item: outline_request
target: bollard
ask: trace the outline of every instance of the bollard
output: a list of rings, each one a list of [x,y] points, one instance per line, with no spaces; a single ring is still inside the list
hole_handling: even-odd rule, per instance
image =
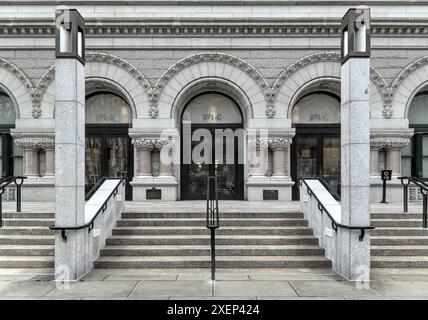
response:
[[[382,170],[381,173],[381,178],[383,182],[382,197],[382,199],[380,203],[388,203],[386,200],[386,181],[391,180],[392,170]]]

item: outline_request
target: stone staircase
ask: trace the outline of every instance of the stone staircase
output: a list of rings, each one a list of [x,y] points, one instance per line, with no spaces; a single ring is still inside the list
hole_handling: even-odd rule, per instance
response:
[[[428,229],[422,229],[422,213],[372,213],[371,218],[372,224],[377,228],[372,232],[371,241],[371,264],[372,268],[428,268]]]
[[[0,228],[0,268],[54,268],[54,233],[47,227],[54,223],[54,213],[41,213],[25,212],[19,213],[7,212],[3,214],[3,228]]]
[[[125,211],[113,232],[95,265],[96,268],[210,268],[210,232],[205,226],[205,213],[148,213]],[[229,212],[221,215],[221,228],[216,231],[217,268],[331,268],[331,262],[324,257],[324,249],[318,245],[318,241],[304,219],[302,213],[295,212],[273,213],[235,213]]]

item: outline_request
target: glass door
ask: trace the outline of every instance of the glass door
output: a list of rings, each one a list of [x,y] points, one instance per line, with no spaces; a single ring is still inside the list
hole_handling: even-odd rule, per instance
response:
[[[126,190],[126,200],[132,200],[132,192],[129,183],[133,176],[132,155],[130,145],[130,138],[126,135],[108,135],[94,132],[92,133],[88,133],[85,140],[86,147],[85,168],[85,173],[86,193],[104,176],[109,177],[127,177],[128,179]]]
[[[340,154],[341,150],[339,128],[335,127],[320,129],[322,128],[304,128],[303,132],[296,127],[296,135],[291,146],[291,177],[296,182],[298,177],[304,177],[323,176],[331,189],[333,191],[340,195]],[[299,194],[298,183],[293,187],[292,194],[293,200],[299,200]]]

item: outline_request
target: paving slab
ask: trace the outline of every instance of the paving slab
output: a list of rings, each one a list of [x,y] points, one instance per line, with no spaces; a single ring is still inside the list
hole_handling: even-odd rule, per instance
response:
[[[250,280],[249,275],[241,274],[216,274],[216,279],[217,281],[230,280],[235,280],[246,281]],[[212,274],[209,273],[205,274],[179,274],[177,280],[196,280],[207,281],[210,279],[211,275]]]
[[[368,289],[357,289],[355,282],[343,281],[321,281],[313,280],[315,281],[299,280],[291,280],[290,283],[299,296],[304,297],[324,297],[328,296],[343,297],[366,297],[381,296],[381,294],[372,288]]]
[[[257,297],[257,300],[345,300],[345,298],[341,297],[296,297],[278,296],[265,296],[261,297]]]
[[[92,273],[92,272],[87,275],[81,278],[80,281],[103,281],[108,275],[109,274],[96,273]]]
[[[31,297],[35,298],[43,296],[54,288],[55,288],[55,284],[51,282],[46,282],[24,281],[0,281],[0,298],[7,297]]]
[[[4,275],[0,274],[0,281],[23,281],[30,280],[35,276],[33,275]]]
[[[397,296],[406,297],[428,297],[428,284],[424,281],[374,281],[371,283],[371,287],[377,290],[387,297]]]
[[[288,274],[284,275],[249,275],[250,280],[261,281],[278,281],[299,280],[335,280],[340,281],[345,279],[339,275],[321,275],[301,274]]]
[[[130,297],[142,297],[169,296],[195,296],[202,297],[211,296],[212,292],[211,283],[208,281],[141,281],[133,290],[130,295]]]
[[[215,285],[215,296],[259,296],[297,296],[293,289],[287,281],[278,281],[274,282],[270,281],[218,281]]]
[[[103,280],[106,281],[130,280],[143,281],[151,280],[158,281],[173,281],[177,279],[177,275],[175,274],[132,274],[128,275],[124,274],[110,274]]]
[[[172,296],[171,295],[170,300],[201,300],[205,301],[208,300],[256,300],[256,297],[252,296],[233,297],[229,296],[220,296],[200,297],[196,297],[178,296]]]
[[[70,283],[69,288],[60,289],[56,288],[47,294],[47,296],[54,297],[121,297],[127,297],[137,283],[137,281],[116,281],[112,282],[108,281],[88,281],[86,282],[79,281]]]

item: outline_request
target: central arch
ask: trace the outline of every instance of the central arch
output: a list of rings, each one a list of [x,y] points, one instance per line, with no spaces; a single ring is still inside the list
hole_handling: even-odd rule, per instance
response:
[[[219,199],[228,200],[242,200],[244,196],[244,130],[244,117],[240,106],[231,96],[221,91],[204,89],[193,91],[193,95],[184,100],[185,104],[179,115],[181,135],[181,161],[180,175],[181,199],[193,200],[206,198],[208,176],[217,176]]]

